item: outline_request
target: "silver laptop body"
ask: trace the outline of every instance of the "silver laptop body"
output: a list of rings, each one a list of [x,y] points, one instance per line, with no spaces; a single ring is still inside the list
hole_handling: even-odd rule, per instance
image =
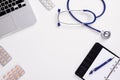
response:
[[[36,19],[33,13],[29,3],[28,0],[0,0],[0,38],[5,36],[9,34],[23,29],[32,25],[36,22]]]

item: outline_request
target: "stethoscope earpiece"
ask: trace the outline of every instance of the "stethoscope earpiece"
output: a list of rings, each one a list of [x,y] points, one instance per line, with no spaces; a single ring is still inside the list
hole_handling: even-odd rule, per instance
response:
[[[101,37],[104,39],[109,39],[111,35],[111,32],[109,31],[101,31]]]

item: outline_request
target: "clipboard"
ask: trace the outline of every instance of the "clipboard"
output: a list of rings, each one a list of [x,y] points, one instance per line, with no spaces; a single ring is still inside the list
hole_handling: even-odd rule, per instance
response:
[[[75,73],[75,74],[81,78],[83,80],[97,80],[95,79],[100,80],[119,80],[120,78],[119,73],[120,75],[120,57],[109,50],[100,44],[99,43],[95,43],[95,44],[89,52],[88,54],[78,68]],[[107,63],[104,62],[109,59],[112,58],[111,61],[110,61]],[[93,70],[96,69],[96,68],[98,69],[91,74],[89,73]],[[102,63],[102,67],[101,65]]]

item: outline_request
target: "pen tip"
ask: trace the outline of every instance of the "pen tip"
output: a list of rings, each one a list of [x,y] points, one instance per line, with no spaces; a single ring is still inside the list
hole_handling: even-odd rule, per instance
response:
[[[89,75],[91,75],[93,72],[94,71],[90,71]]]

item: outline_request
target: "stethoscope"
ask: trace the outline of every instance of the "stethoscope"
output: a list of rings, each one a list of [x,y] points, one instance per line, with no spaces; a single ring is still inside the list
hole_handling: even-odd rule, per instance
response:
[[[68,9],[67,13],[68,12],[73,19],[87,27],[95,31],[100,33],[102,38],[105,39],[106,39],[110,38],[111,34],[111,33],[112,32],[108,31],[99,30],[89,25],[92,24],[96,21],[96,19],[100,17],[105,13],[106,9],[106,5],[104,1],[105,0],[101,0],[101,1],[103,5],[103,12],[102,10],[101,14],[97,15],[93,12],[90,10],[85,9],[83,10],[70,10],[69,4],[70,2],[70,0],[67,0],[67,11]],[[72,12],[74,11],[81,11],[85,13],[89,13],[93,15],[93,20],[89,22],[84,22],[79,19],[74,15],[73,14]],[[67,12],[66,11],[62,11],[62,12],[60,11],[62,10],[58,9],[58,26],[61,26],[61,23],[64,24],[73,25],[71,24],[62,22],[63,21],[60,21],[59,17],[61,13]]]

